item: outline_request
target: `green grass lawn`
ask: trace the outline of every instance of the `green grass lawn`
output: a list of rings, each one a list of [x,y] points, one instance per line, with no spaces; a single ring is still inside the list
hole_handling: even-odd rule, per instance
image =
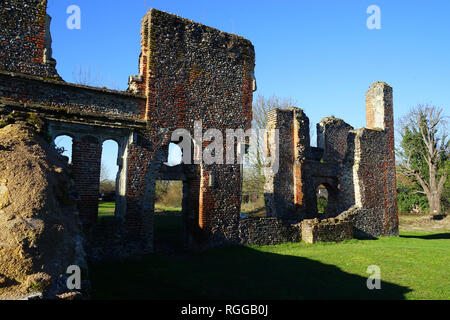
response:
[[[409,232],[397,237],[381,238],[377,240],[352,240],[341,243],[325,243],[310,245],[303,243],[291,243],[274,246],[254,247],[231,247],[211,250],[195,254],[171,256],[160,254],[151,255],[138,259],[97,264],[91,264],[90,270],[93,298],[98,299],[273,299],[293,300],[298,299],[450,299],[450,233],[435,234],[413,233]],[[382,290],[368,290],[366,286],[367,275],[366,270],[369,265],[378,265],[381,269]],[[173,237],[173,232],[179,225],[179,219],[169,215],[160,217],[159,232],[167,233],[166,237]]]
[[[115,203],[113,202],[100,202],[99,205],[99,218],[110,216],[113,216],[115,211]]]
[[[183,241],[181,236],[182,228],[181,208],[162,206],[156,206],[155,208],[154,225],[154,229],[155,237],[158,243],[163,243],[170,247],[174,248],[178,250],[183,248]],[[115,210],[115,202],[100,202],[99,205],[99,216],[98,214],[99,223],[102,223],[103,219],[114,216]]]
[[[99,205],[99,218],[101,218],[107,216],[113,216],[115,211],[115,203],[113,202],[100,202]],[[173,207],[160,206],[156,206],[155,209],[156,212],[168,212],[166,211],[175,212],[181,212],[181,208]]]
[[[176,207],[161,206],[157,205],[156,207],[155,205],[155,211],[158,212],[180,212],[181,214],[182,208]]]

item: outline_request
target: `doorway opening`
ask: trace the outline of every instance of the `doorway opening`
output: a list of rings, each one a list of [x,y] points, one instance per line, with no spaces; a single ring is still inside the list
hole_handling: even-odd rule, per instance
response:
[[[119,168],[117,164],[118,160],[118,143],[113,140],[105,140],[102,145],[101,168],[99,186],[99,206],[98,210],[99,212],[98,217],[99,221],[106,219],[109,217],[114,217],[116,212],[117,186]]]
[[[316,189],[317,208],[317,212],[319,216],[320,217],[324,217],[328,204],[328,198],[329,194],[327,188],[322,184],[323,185],[319,185]]]
[[[184,249],[185,245],[185,218],[183,214],[183,181],[175,180],[157,180],[155,190],[155,202],[154,225],[154,243],[156,251],[179,251]]]
[[[324,219],[336,217],[338,213],[338,195],[339,189],[335,187],[328,183],[321,183],[316,189],[317,213],[317,217],[320,219]]]

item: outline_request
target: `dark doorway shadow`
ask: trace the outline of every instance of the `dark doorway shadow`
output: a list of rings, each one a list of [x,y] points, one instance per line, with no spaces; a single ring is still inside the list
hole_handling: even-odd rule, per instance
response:
[[[446,239],[450,239],[450,233],[441,233],[439,234],[421,235],[402,235],[399,237],[404,238],[412,238],[428,240],[435,240]]]
[[[183,231],[183,217],[181,212],[173,211],[165,211],[163,212],[155,213],[154,218],[154,231],[155,235],[154,240],[154,251],[161,253],[172,253],[181,252],[185,250],[185,244],[182,237]]]
[[[93,299],[183,300],[187,299],[218,300],[228,299],[237,300],[254,300],[351,299],[403,299],[410,290],[405,287],[382,281],[381,290],[367,290],[367,278],[345,272],[337,267],[301,257],[289,256],[263,252],[246,247],[230,247],[182,257],[169,257],[162,255],[152,255],[139,259],[110,263],[101,263],[90,266]]]

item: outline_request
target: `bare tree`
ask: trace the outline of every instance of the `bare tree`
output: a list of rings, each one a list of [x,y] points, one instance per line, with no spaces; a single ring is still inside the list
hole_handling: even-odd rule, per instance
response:
[[[441,212],[441,198],[443,193],[444,187],[449,171],[449,146],[446,117],[444,116],[442,108],[425,105],[420,105],[415,108],[407,115],[400,120],[400,131],[401,139],[400,148],[397,152],[400,159],[399,168],[400,173],[410,178],[420,186],[421,190],[416,191],[425,194],[428,200],[431,215],[439,215]]]
[[[100,178],[100,182],[112,180],[110,178],[110,171],[108,167],[103,163],[101,163]]]
[[[253,122],[252,127],[257,130],[266,129],[268,121],[268,115],[270,111],[274,109],[279,108],[283,109],[295,105],[295,103],[292,99],[288,98],[281,98],[274,95],[268,98],[262,95],[258,95],[256,99],[253,104]],[[257,145],[249,152],[248,157],[248,162],[250,167],[253,168],[256,174],[261,175],[264,162],[263,137],[258,136],[255,142]]]
[[[274,95],[268,98],[262,95],[258,95],[256,99],[253,104],[253,117],[254,127],[260,129],[265,129],[267,125],[267,121],[269,112],[274,109],[279,108],[285,108],[296,105],[294,101],[290,98],[281,98]]]

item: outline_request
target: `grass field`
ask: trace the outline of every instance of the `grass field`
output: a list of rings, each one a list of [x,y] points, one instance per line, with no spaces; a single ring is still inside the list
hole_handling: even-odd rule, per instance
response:
[[[115,203],[113,202],[100,202],[99,207],[99,218],[101,218],[107,216],[113,216],[115,211]]]
[[[90,265],[90,273],[94,299],[277,299],[289,300],[302,299],[450,299],[450,230],[446,233],[435,234],[412,232],[402,232],[401,237],[383,238],[376,240],[352,240],[341,243],[327,243],[310,245],[303,243],[291,243],[274,246],[256,247],[233,247],[216,249],[196,254],[176,255],[155,254],[136,260],[95,264]],[[368,290],[366,286],[367,275],[366,270],[369,265],[378,265],[381,269],[381,290]],[[168,235],[180,224],[174,215],[161,216],[155,234],[162,231]]]
[[[99,207],[99,218],[110,216],[113,216],[115,211],[115,203],[113,202],[100,202]],[[156,206],[155,209],[156,212],[168,212],[166,211],[175,212],[181,212],[181,208],[162,206]]]

